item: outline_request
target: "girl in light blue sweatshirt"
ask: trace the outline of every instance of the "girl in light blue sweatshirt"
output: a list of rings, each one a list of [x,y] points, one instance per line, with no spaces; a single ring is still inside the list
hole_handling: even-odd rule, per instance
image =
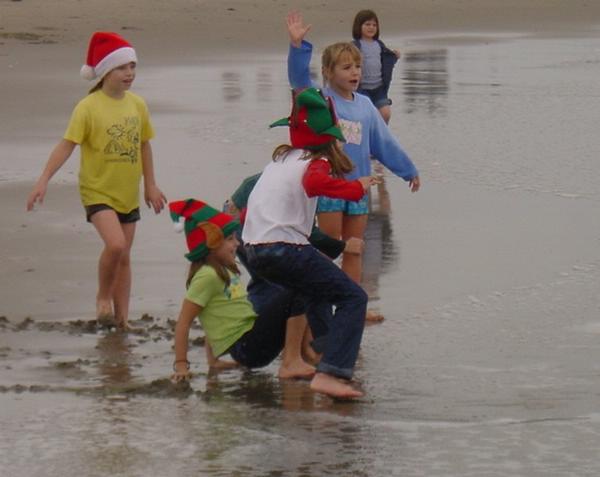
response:
[[[327,47],[322,54],[322,72],[324,80],[323,94],[332,98],[346,142],[343,147],[355,166],[354,170],[346,175],[346,179],[355,179],[359,177],[371,175],[371,155],[396,175],[408,182],[412,192],[418,191],[420,187],[419,173],[394,136],[369,98],[356,92],[361,78],[361,52],[351,43],[337,43]],[[368,193],[358,202],[351,202],[338,199],[320,197],[317,209],[319,228],[332,237],[345,239],[356,237],[363,239],[367,221],[368,207]],[[303,40],[311,25],[305,25],[299,12],[291,12],[286,19],[291,42],[288,59],[288,73],[290,84],[295,89],[313,86],[310,76],[309,67],[312,54],[312,45]],[[362,268],[362,257],[344,254],[341,267],[355,282],[360,283]]]

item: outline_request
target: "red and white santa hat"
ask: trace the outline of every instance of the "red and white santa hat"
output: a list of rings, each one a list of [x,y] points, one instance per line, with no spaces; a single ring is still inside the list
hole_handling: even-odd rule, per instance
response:
[[[82,77],[87,80],[102,79],[109,72],[113,69],[131,62],[138,62],[135,51],[129,42],[116,33],[110,32],[95,32],[92,36],[89,43],[86,64],[82,66],[80,73]]]

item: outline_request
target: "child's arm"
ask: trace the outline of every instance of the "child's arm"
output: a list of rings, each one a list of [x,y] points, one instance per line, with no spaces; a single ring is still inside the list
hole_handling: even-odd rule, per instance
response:
[[[314,226],[311,234],[308,239],[312,246],[329,257],[335,259],[343,253],[346,253],[356,255],[361,255],[364,248],[364,241],[358,238],[352,237],[345,241],[334,238],[321,231],[318,227]]]
[[[420,187],[420,181],[417,169],[391,132],[374,106],[371,109],[370,144],[371,154],[396,175],[408,181],[412,192],[418,191]]]
[[[345,249],[346,242],[330,236],[321,231],[315,224],[308,239],[311,245],[329,257],[333,259],[337,258]]]
[[[184,299],[175,329],[175,360],[173,365],[174,373],[171,378],[176,382],[189,379],[192,376],[189,370],[190,364],[187,358],[189,331],[193,320],[202,311],[202,307],[186,299]]]
[[[38,202],[41,206],[47,190],[47,186],[50,180],[53,176],[68,159],[72,153],[77,144],[71,141],[62,138],[50,154],[48,161],[41,175],[27,199],[27,210],[29,211],[33,210],[35,203]]]
[[[312,54],[312,45],[304,40],[304,37],[311,27],[304,25],[301,14],[297,12],[291,12],[286,19],[288,31],[290,38],[290,46],[288,56],[288,76],[289,82],[293,89],[304,88],[313,86],[310,77],[310,72],[309,67]]]
[[[142,164],[144,180],[144,198],[147,206],[153,208],[156,213],[160,213],[167,201],[165,196],[156,184],[154,173],[153,158],[152,149],[149,141],[143,141],[141,147]]]
[[[363,177],[350,181],[343,179],[335,178],[330,175],[331,171],[331,167],[328,161],[324,160],[312,160],[308,166],[302,180],[303,185],[308,197],[324,196],[352,201],[357,201],[361,199],[368,190],[369,186],[379,183],[377,179],[371,176]]]

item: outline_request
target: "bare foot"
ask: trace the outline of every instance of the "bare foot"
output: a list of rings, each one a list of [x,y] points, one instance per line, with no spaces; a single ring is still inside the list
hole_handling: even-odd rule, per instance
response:
[[[312,378],[315,374],[316,370],[315,367],[305,362],[301,358],[285,365],[283,364],[279,367],[278,377],[282,379],[305,379]]]
[[[127,321],[117,318],[115,320],[117,330],[123,332],[132,332],[137,330],[131,326]]]
[[[96,306],[96,318],[98,325],[104,328],[108,328],[115,327],[117,324],[111,307],[110,302],[105,302],[98,300]]]
[[[366,314],[365,319],[368,322],[380,322],[384,320],[384,316],[380,313],[374,310],[370,309],[368,309]]]
[[[97,299],[96,306],[96,316],[98,320],[102,317],[107,318],[105,317],[110,317],[114,320],[114,315],[111,304],[110,300],[103,300]]]
[[[317,372],[311,382],[310,387],[313,391],[331,396],[335,398],[349,399],[362,397],[365,394],[354,388],[346,381],[324,373]]]

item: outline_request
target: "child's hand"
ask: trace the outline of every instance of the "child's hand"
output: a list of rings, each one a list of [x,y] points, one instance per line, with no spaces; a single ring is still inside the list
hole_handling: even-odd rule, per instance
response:
[[[416,177],[410,180],[409,183],[409,187],[413,193],[418,191],[420,188],[420,180],[418,176],[416,176]]]
[[[184,361],[174,363],[174,369],[175,373],[171,376],[171,380],[175,382],[180,382],[190,380],[193,374],[189,370],[189,364],[185,361]]]
[[[401,52],[399,50],[395,49],[391,50],[393,51],[397,58],[398,59],[400,59],[401,55]]]
[[[234,200],[229,199],[225,202],[224,206],[223,211],[224,212],[235,217],[239,217],[240,211],[235,205],[233,201]]]
[[[312,25],[304,25],[303,20],[301,13],[297,11],[292,11],[287,15],[286,20],[288,32],[290,37],[290,41],[293,46],[297,48],[300,47],[305,36],[310,29]]]
[[[152,207],[157,214],[161,212],[167,202],[167,200],[165,196],[162,192],[156,185],[145,187],[144,199],[145,197],[145,202],[148,207]]]
[[[365,192],[366,193],[372,185],[380,184],[381,180],[373,176],[364,176],[359,178],[358,179],[358,180],[361,184],[362,185]]]
[[[365,241],[361,239],[356,237],[350,237],[346,242],[345,247],[343,252],[348,254],[359,255],[363,253]]]
[[[47,187],[47,183],[37,183],[28,197],[27,204],[27,211],[32,211],[36,202],[37,202],[41,205],[43,202],[44,197],[46,193]]]

